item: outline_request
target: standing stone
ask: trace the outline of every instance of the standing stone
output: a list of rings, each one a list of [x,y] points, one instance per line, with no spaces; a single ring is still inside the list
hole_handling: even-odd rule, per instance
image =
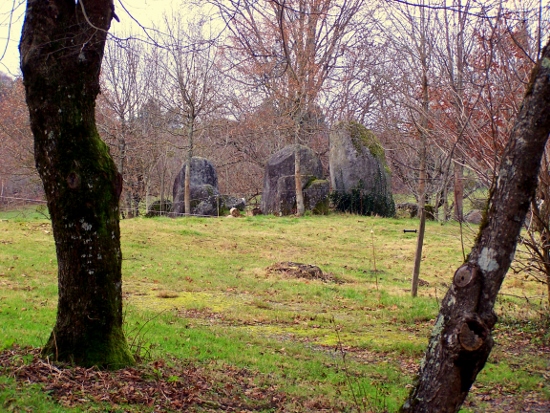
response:
[[[329,162],[332,191],[331,198],[337,210],[368,215],[395,216],[395,206],[391,192],[391,181],[385,158],[384,149],[374,134],[359,123],[353,122],[340,122],[330,134],[330,149]]]
[[[290,145],[271,156],[266,166],[261,204],[261,209],[264,214],[289,215],[296,211],[296,198],[294,168],[295,145]],[[329,182],[324,179],[321,161],[310,148],[300,145],[299,151],[300,157],[300,164],[304,198],[305,209],[318,213],[326,213],[328,205]]]
[[[218,209],[219,195],[217,173],[212,163],[205,158],[197,157],[193,157],[191,163],[190,193],[191,199],[191,215],[197,215],[214,216],[218,215]],[[177,217],[185,213],[184,194],[185,170],[185,163],[175,180],[173,190],[173,203],[171,215]]]

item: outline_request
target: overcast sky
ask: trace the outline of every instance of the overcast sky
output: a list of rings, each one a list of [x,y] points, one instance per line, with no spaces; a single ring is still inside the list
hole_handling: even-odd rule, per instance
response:
[[[24,17],[24,13],[26,0],[0,0],[0,71],[15,76],[20,75],[18,46]],[[120,33],[126,33],[130,30],[138,36],[142,31],[123,8],[126,8],[130,14],[144,26],[149,27],[155,23],[159,24],[164,13],[168,13],[181,7],[182,0],[115,0],[115,11],[121,21],[120,23],[113,20],[111,28],[111,33],[115,34]]]

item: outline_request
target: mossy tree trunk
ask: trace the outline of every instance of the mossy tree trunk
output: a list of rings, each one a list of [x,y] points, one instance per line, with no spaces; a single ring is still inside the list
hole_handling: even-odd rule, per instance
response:
[[[418,379],[401,410],[405,412],[458,412],[478,374],[484,366],[493,346],[492,331],[497,319],[493,309],[499,290],[513,258],[517,242],[525,217],[535,193],[540,162],[550,130],[550,44],[543,49],[542,58],[533,70],[530,83],[502,159],[496,183],[489,201],[489,208],[477,239],[466,263],[458,269],[454,276],[453,283],[442,302],[440,312],[433,330],[424,360],[421,365]]]
[[[122,329],[121,259],[119,221],[119,200],[122,187],[122,180],[105,144],[99,137],[95,123],[95,100],[100,88],[99,75],[107,32],[114,14],[113,0],[88,0],[83,3],[72,0],[28,0],[20,47],[22,68],[32,131],[34,136],[36,165],[44,186],[53,228],[58,264],[59,299],[56,324],[43,351],[43,356],[84,366],[97,366],[115,368],[133,363]]]

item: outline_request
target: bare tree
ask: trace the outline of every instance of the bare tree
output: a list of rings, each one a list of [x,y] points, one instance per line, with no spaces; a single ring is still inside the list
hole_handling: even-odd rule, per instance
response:
[[[452,107],[454,108],[453,118],[456,123],[455,129],[457,134],[455,141],[459,144],[466,130],[468,119],[465,109],[464,99],[465,79],[464,80],[468,46],[465,41],[466,29],[470,7],[470,0],[453,0],[452,4],[453,10],[445,8],[443,12],[443,16],[444,24],[442,28],[445,34],[444,50],[441,54],[444,56],[442,73],[446,73],[451,94]],[[454,213],[455,219],[459,222],[463,222],[463,201],[464,195],[463,174],[464,158],[460,157],[454,161]]]
[[[542,161],[542,166],[535,198],[531,202],[531,207],[530,214],[524,223],[525,230],[520,237],[519,241],[522,247],[516,254],[512,267],[515,272],[519,272],[536,281],[546,285],[547,289],[547,300],[550,305],[550,203],[547,201],[550,200],[550,158],[549,149],[547,145]]]
[[[420,220],[412,279],[411,294],[416,297],[417,292],[424,237],[426,214],[425,209],[428,196],[428,144],[431,132],[430,93],[430,79],[432,68],[432,53],[435,41],[434,37],[432,12],[427,7],[417,7],[406,4],[404,5],[392,5],[385,10],[384,28],[383,32],[387,45],[398,58],[398,63],[393,66],[391,72],[380,73],[381,78],[392,79],[386,93],[390,90],[400,108],[395,113],[407,123],[406,134],[412,136],[409,140],[397,139],[390,143],[394,150],[389,156],[398,171],[413,170],[413,192],[416,196],[418,205],[417,209]],[[405,152],[404,147],[408,145],[414,157],[405,160],[400,163],[396,162]],[[420,6],[429,5],[423,1]],[[388,119],[385,113],[383,118]]]
[[[354,0],[342,2],[324,0],[244,1],[233,1],[225,2],[213,0],[231,32],[230,40],[237,67],[251,86],[262,92],[266,98],[277,106],[280,115],[289,119],[286,137],[294,144],[296,205],[298,216],[304,213],[300,159],[297,155],[300,142],[305,144],[312,135],[312,124],[308,121],[318,118],[311,115],[317,111],[318,99],[323,88],[327,86],[329,77],[334,71],[358,23],[365,14],[363,8],[365,0]]]
[[[541,160],[550,130],[550,42],[543,50],[541,58],[533,69],[528,87],[499,169],[498,176],[490,199],[485,223],[481,226],[479,234],[466,263],[457,270],[454,276],[453,283],[441,304],[440,312],[430,338],[430,342],[420,369],[418,379],[402,408],[402,412],[457,412],[462,404],[478,374],[484,366],[494,344],[491,333],[497,319],[493,310],[499,289],[512,261],[523,222],[535,193]]]
[[[163,105],[171,122],[167,125],[170,132],[180,140],[184,138],[185,143],[181,142],[175,143],[181,148],[185,148],[185,168],[184,191],[183,195],[174,193],[173,217],[182,212],[189,216],[191,209],[191,192],[190,188],[191,166],[195,144],[195,135],[199,127],[199,121],[203,122],[219,108],[218,91],[221,85],[218,65],[219,57],[219,49],[216,43],[216,37],[206,19],[200,18],[185,22],[181,15],[175,15],[170,18],[165,17],[165,23],[168,29],[167,35],[158,42],[162,44],[164,50],[158,63],[166,81],[162,88],[162,99]]]
[[[25,101],[25,93],[21,78],[15,79],[0,74],[0,197],[0,203],[23,203],[26,198],[43,199],[43,189],[34,164],[33,145],[33,139],[29,123],[29,116]]]
[[[140,167],[149,152],[139,150],[149,146],[145,141],[150,136],[144,136],[139,116],[142,108],[149,99],[152,73],[152,66],[146,64],[142,42],[128,40],[119,40],[108,45],[102,67],[102,74],[101,78],[103,89],[99,108],[104,110],[108,109],[110,113],[103,113],[101,125],[101,129],[106,137],[119,172],[122,176],[125,185],[122,193],[123,207],[122,216],[127,217],[133,217],[139,215],[139,205],[144,189],[144,171]]]

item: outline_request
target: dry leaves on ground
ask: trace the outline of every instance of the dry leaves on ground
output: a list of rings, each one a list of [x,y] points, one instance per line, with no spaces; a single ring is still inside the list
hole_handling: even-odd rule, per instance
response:
[[[0,353],[0,372],[16,378],[19,383],[37,383],[42,385],[45,391],[61,404],[68,407],[94,402],[105,402],[112,405],[134,405],[139,412],[139,406],[148,406],[156,412],[183,411],[193,411],[198,409],[205,411],[249,412],[270,409],[279,412],[285,397],[259,373],[231,366],[208,366],[208,370],[192,365],[183,366],[162,361],[158,361],[136,367],[126,368],[115,371],[103,371],[93,368],[58,366],[41,359],[39,355],[39,349],[13,347]]]

